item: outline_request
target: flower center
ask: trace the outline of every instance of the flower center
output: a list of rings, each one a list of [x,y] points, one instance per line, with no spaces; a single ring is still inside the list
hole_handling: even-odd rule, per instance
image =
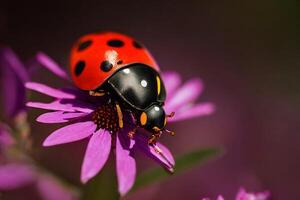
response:
[[[111,132],[112,133],[116,133],[119,129],[118,120],[118,116],[116,106],[115,106],[112,104],[104,104],[97,108],[94,112],[92,118],[94,122],[97,126],[97,129],[105,129]]]

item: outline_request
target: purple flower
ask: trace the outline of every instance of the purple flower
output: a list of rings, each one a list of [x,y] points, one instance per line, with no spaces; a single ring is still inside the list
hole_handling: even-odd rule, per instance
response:
[[[8,147],[9,149],[9,146],[13,145],[15,142],[13,138],[9,133],[9,128],[5,125],[1,123],[0,124],[0,165],[5,159],[4,152],[5,152]]]
[[[133,186],[136,174],[136,162],[134,156],[136,150],[140,150],[157,162],[170,172],[174,172],[174,159],[171,153],[165,146],[158,142],[154,145],[149,145],[148,140],[143,130],[139,130],[131,139],[128,134],[135,126],[133,119],[128,113],[124,113],[124,128],[120,129],[116,134],[111,134],[108,130],[102,129],[98,129],[94,121],[97,112],[97,108],[104,105],[103,97],[94,97],[89,95],[84,92],[72,87],[56,89],[41,83],[29,82],[25,84],[27,88],[44,94],[54,98],[54,100],[48,103],[34,102],[28,102],[26,106],[43,109],[51,111],[37,117],[37,121],[43,123],[66,123],[65,126],[55,131],[44,140],[43,146],[50,146],[72,142],[88,138],[89,140],[86,150],[81,170],[81,181],[85,183],[95,176],[102,168],[108,159],[111,149],[115,147],[116,161],[116,168],[118,181],[119,191],[121,195],[125,195],[130,189]],[[214,110],[214,106],[210,103],[194,103],[202,91],[203,87],[202,82],[198,79],[193,79],[181,86],[180,76],[174,72],[163,73],[163,77],[166,87],[168,95],[165,109],[167,113],[176,111],[175,117],[170,120],[170,122],[177,121],[199,116],[211,114]],[[41,64],[58,76],[69,82],[69,79],[64,71],[51,59],[43,53],[39,53],[36,57],[37,62]]]
[[[0,155],[3,149],[4,151],[5,147],[6,147],[11,145],[15,143],[14,139],[12,137],[9,133],[9,128],[5,125],[1,123],[0,124]]]
[[[25,92],[24,83],[29,80],[29,76],[24,65],[20,60],[16,54],[9,48],[2,48],[0,51],[0,65],[1,83],[0,87],[1,97],[5,106],[3,107],[5,115],[9,117],[13,117],[25,110]]]
[[[236,196],[235,200],[268,200],[270,196],[270,193],[268,191],[257,193],[253,193],[245,192],[247,191],[243,188],[241,188]],[[221,196],[222,195],[218,196],[217,200],[226,200]],[[204,200],[211,200],[208,198],[203,198],[205,199],[201,199]]]
[[[8,127],[2,124],[0,126],[0,145],[1,149],[0,154],[0,191],[8,191],[24,187],[28,185],[34,185],[41,198],[45,200],[58,200],[56,199],[72,200],[77,199],[74,193],[64,188],[59,182],[49,175],[43,173],[31,164],[23,161],[12,160],[8,161],[4,155],[7,148],[12,147],[16,143],[9,132]]]
[[[14,155],[18,154],[17,158],[13,156],[8,151],[9,149],[14,148],[17,141],[12,136],[11,130],[7,125],[0,123],[0,192],[12,190],[30,185],[34,185],[41,199],[48,200],[55,200],[60,199],[69,200],[76,199],[76,195],[66,189],[55,179],[51,176],[41,171],[30,162],[27,162],[27,159],[21,160],[25,155],[20,156],[17,152],[19,150],[14,149]],[[3,105],[4,113],[9,118],[13,117],[16,120],[14,121],[17,125],[20,121],[23,121],[26,98],[25,100],[26,93],[24,84],[29,80],[29,76],[24,65],[13,51],[8,48],[0,49],[0,63],[1,85],[0,91]],[[28,127],[24,127],[21,129],[25,129]]]
[[[10,164],[6,164],[0,165],[0,189],[1,191],[5,191],[14,189],[19,188],[32,183],[34,182],[34,171],[29,165],[25,165],[20,163],[8,163]]]
[[[241,188],[238,193],[236,197],[236,200],[265,200],[269,199],[270,195],[271,194],[267,191],[262,192],[258,193],[253,193],[245,192],[247,191],[243,188]]]
[[[66,189],[56,180],[52,177],[48,175],[41,173],[31,165],[22,163],[9,163],[7,164],[0,165],[0,191],[8,191],[24,187],[28,185],[33,185],[36,187],[37,191],[42,199],[47,200],[55,200],[59,199],[68,200],[72,200],[77,199],[75,194],[70,191]]]

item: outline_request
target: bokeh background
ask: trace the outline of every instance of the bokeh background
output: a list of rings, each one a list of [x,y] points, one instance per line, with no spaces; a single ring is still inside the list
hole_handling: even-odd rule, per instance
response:
[[[10,46],[25,60],[42,50],[64,66],[67,66],[69,50],[73,42],[82,35],[91,32],[109,30],[117,31],[131,35],[144,43],[151,51],[163,70],[176,70],[182,75],[184,80],[197,76],[202,78],[205,84],[205,91],[199,101],[213,101],[217,108],[215,113],[211,116],[191,120],[178,123],[172,127],[178,132],[175,138],[167,137],[161,138],[176,155],[201,147],[220,146],[226,150],[223,156],[176,177],[171,177],[166,181],[141,190],[129,196],[129,200],[142,199],[199,199],[205,196],[215,197],[220,193],[231,200],[240,186],[257,191],[267,189],[271,191],[273,199],[300,200],[300,136],[299,105],[300,99],[299,87],[300,81],[300,2],[290,0],[214,1],[189,0],[175,1],[141,1],[137,0],[127,1],[42,1],[16,1],[1,0],[0,9],[0,46]],[[79,185],[79,173],[85,141],[53,148],[41,148],[41,142],[55,127],[33,123],[35,155],[41,163],[65,178]],[[36,79],[59,85],[59,81],[42,71],[37,74]],[[140,170],[152,164],[144,161],[141,154],[139,161]],[[39,113],[30,111],[31,122]],[[7,195],[9,200],[17,197],[17,193]]]

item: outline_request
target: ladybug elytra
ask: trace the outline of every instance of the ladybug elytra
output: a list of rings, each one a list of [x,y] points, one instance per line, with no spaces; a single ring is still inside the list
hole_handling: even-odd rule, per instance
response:
[[[164,84],[159,73],[159,67],[147,49],[132,38],[123,34],[112,32],[101,33],[89,34],[82,37],[76,42],[71,51],[70,62],[70,69],[73,81],[77,87],[88,92],[93,96],[101,96],[105,95],[109,96],[109,101],[104,105],[98,108],[94,116],[94,120],[97,124],[99,128],[105,128],[113,132],[123,128],[123,113],[125,110],[130,112],[136,121],[137,126],[146,129],[152,133],[149,144],[154,144],[163,131],[173,134],[175,133],[166,129],[167,117],[172,117],[174,113],[167,115],[163,108],[164,102],[166,98],[166,92]],[[131,138],[135,132],[137,127],[136,127],[128,134]]]

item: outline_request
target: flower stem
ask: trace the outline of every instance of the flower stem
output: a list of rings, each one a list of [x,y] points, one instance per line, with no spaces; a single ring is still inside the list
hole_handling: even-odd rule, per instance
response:
[[[98,175],[94,178],[84,187],[83,192],[82,199],[95,200],[104,199],[115,200],[119,200],[120,198],[117,189],[116,175],[115,175],[113,162],[111,157],[109,161],[101,171],[99,175]]]

